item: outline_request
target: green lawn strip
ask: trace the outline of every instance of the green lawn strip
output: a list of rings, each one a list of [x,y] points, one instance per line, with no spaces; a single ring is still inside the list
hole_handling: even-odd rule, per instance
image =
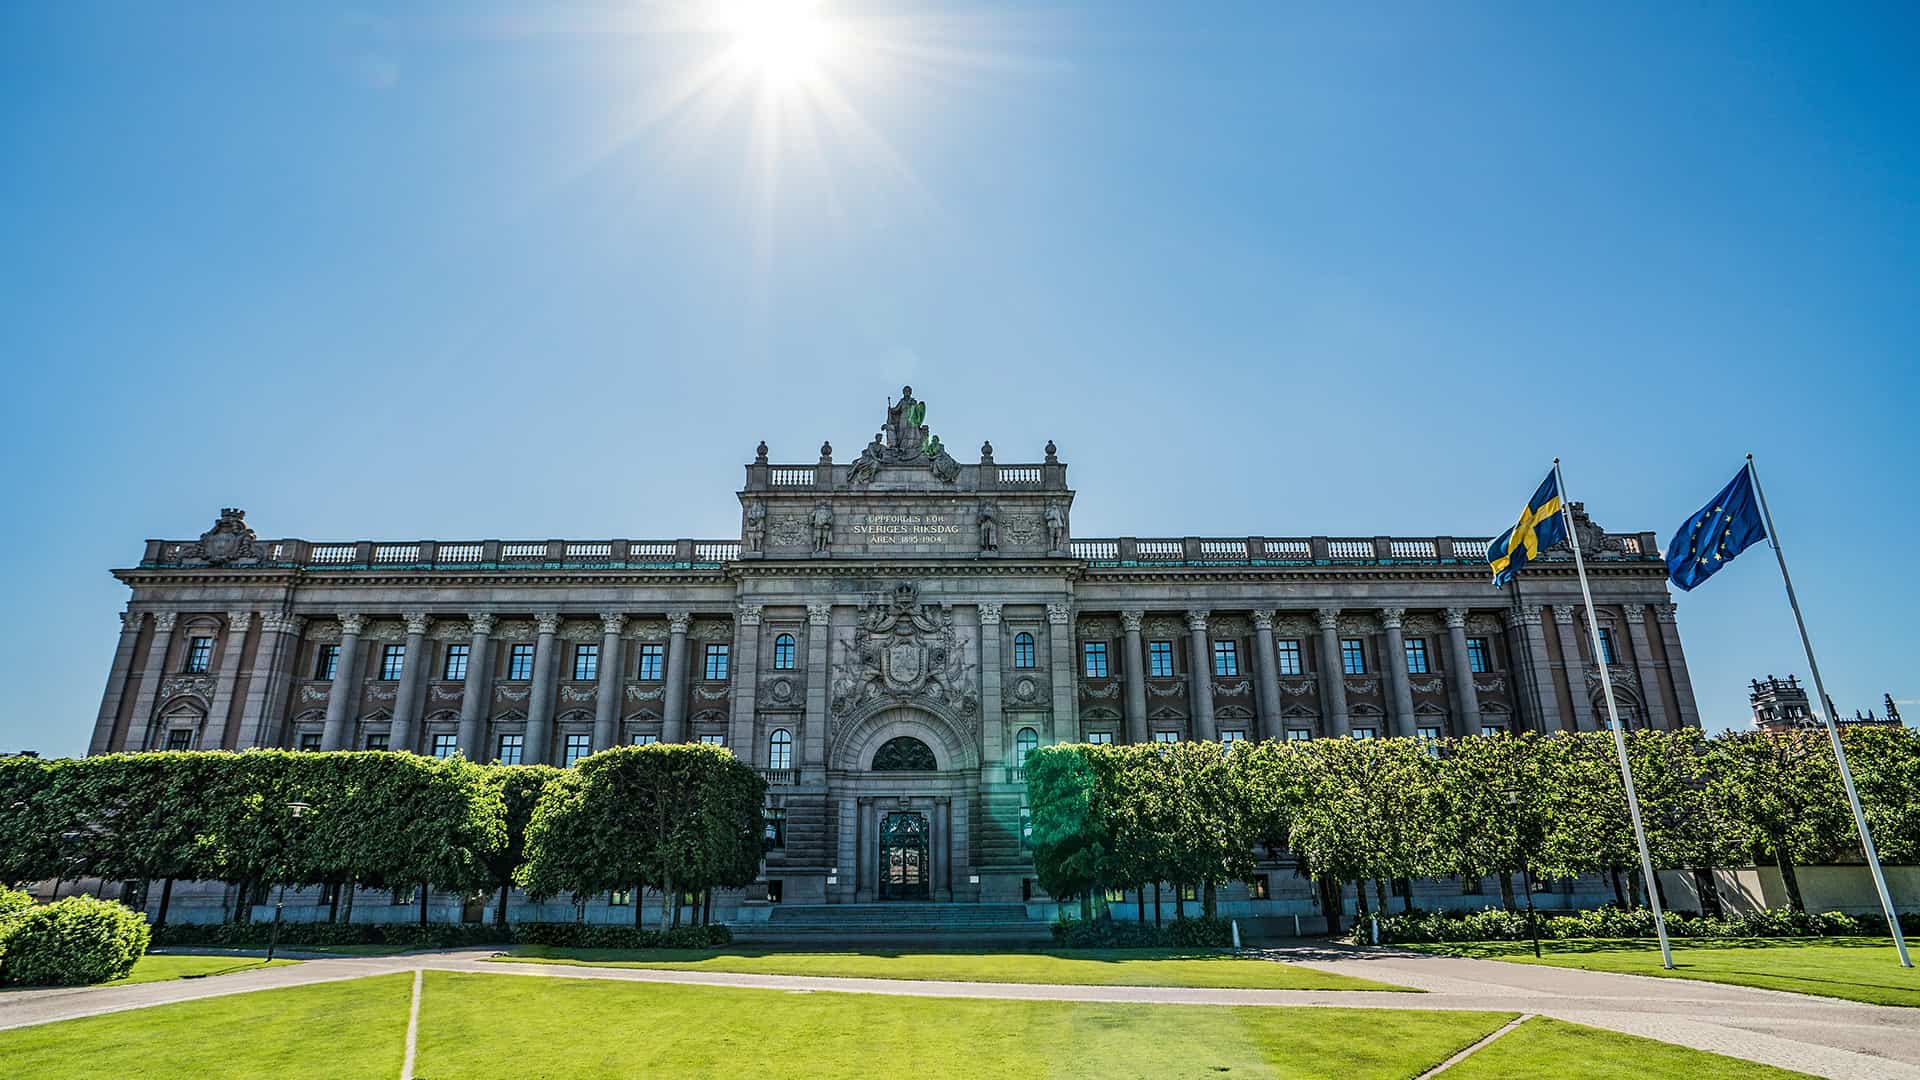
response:
[[[1536,961],[1529,942],[1448,943],[1404,946],[1418,951],[1608,972],[1683,978],[1840,998],[1872,1004],[1920,1007],[1920,969],[1899,968],[1891,944],[1884,938],[1818,938],[1756,939],[1685,939],[1672,942],[1675,971],[1662,969],[1657,944],[1654,940],[1590,940],[1542,941],[1544,956]]]
[[[1295,1077],[1337,1080],[1414,1076],[1502,1026],[1513,1014],[1461,1012],[1076,1003],[803,992],[431,972],[426,974],[416,1075],[423,1080],[541,1077],[545,1078],[797,1076],[867,1080],[877,1077],[1109,1079],[1116,1077]]]
[[[340,982],[238,994],[103,1015],[0,1032],[0,1058],[5,1076],[52,1080],[97,1080],[101,1077],[326,1077],[332,1080],[397,1077],[402,1062],[412,976],[410,972]]]
[[[600,950],[521,946],[493,960],[503,961],[762,974],[979,982],[1254,989],[1396,991],[1406,988],[1262,959],[1249,959],[1201,951],[1159,950],[1095,950],[1033,953],[857,952],[789,952],[755,949],[732,949],[718,953],[700,950]]]
[[[1650,1077],[1685,1077],[1689,1080],[1781,1080],[1808,1075],[1648,1039],[1537,1016],[1444,1072],[1446,1080],[1511,1080],[1536,1077],[1557,1080],[1646,1080]]]
[[[121,985],[162,981],[190,977],[208,977],[296,964],[297,960],[275,958],[270,965],[263,958],[237,955],[195,955],[150,954],[139,957],[129,977],[102,985]]]

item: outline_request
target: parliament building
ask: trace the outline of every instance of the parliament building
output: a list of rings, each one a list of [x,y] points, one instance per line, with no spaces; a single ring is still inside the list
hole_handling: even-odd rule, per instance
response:
[[[774,463],[764,442],[743,473],[738,536],[709,539],[311,541],[261,538],[234,508],[197,539],[149,540],[137,564],[114,572],[132,591],[89,752],[167,749],[370,749],[562,766],[615,744],[694,740],[725,746],[769,779],[768,854],[762,883],[719,901],[715,916],[752,922],[770,909],[900,900],[993,904],[1042,903],[1025,848],[1023,752],[1045,743],[1464,735],[1597,730],[1606,723],[1597,680],[1603,662],[1634,728],[1700,724],[1655,535],[1607,532],[1572,505],[1600,623],[1603,656],[1593,656],[1570,550],[1528,565],[1518,588],[1490,589],[1484,536],[1081,536],[1074,531],[1074,492],[1052,442],[1037,461],[1000,463],[990,443],[962,464],[928,432],[925,404],[905,388],[871,441],[848,462],[823,443],[816,461]],[[1222,907],[1249,915],[1312,914],[1311,889],[1284,859]]]

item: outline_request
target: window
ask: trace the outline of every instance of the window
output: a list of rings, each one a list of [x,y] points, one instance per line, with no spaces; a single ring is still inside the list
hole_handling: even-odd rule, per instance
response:
[[[174,729],[168,732],[165,749],[171,751],[184,751],[191,748],[193,732],[189,729]]]
[[[466,644],[449,644],[443,667],[443,680],[460,681],[467,677],[470,646]]]
[[[1178,732],[1174,731],[1156,731],[1151,734],[1153,742],[1161,744],[1172,744],[1180,741],[1180,736]]]
[[[1035,639],[1031,633],[1023,631],[1015,635],[1013,640],[1014,650],[1014,668],[1030,669],[1035,667]]]
[[[524,736],[520,734],[504,734],[499,737],[496,762],[503,765],[520,765],[523,761]]]
[[[441,759],[451,758],[458,750],[456,734],[438,734],[433,737],[432,748],[432,756]]]
[[[1270,899],[1270,883],[1269,876],[1265,874],[1259,874],[1247,881],[1249,899],[1256,900],[1265,900]]]
[[[1277,669],[1279,674],[1297,676],[1303,674],[1301,644],[1297,639],[1284,639],[1276,642],[1278,650],[1278,662]]]
[[[388,644],[383,646],[382,652],[380,681],[397,681],[401,676],[405,667],[406,648],[405,644]]]
[[[1246,739],[1246,732],[1243,730],[1225,730],[1220,732],[1220,741],[1224,746]]]
[[[725,736],[722,734],[705,734],[698,737],[699,744],[720,747],[725,746]]]
[[[659,681],[662,677],[665,645],[660,643],[644,643],[639,646],[637,678],[644,681]]]
[[[591,734],[568,734],[566,740],[563,761],[563,767],[573,767],[582,759],[591,753]]]
[[[211,653],[213,646],[213,638],[206,636],[195,636],[190,641],[186,661],[185,673],[206,673],[210,668]]]
[[[1285,737],[1286,741],[1308,741],[1311,737],[1311,733],[1308,729],[1290,728],[1286,730]]]
[[[704,679],[711,681],[725,681],[728,677],[730,645],[723,643],[710,643],[705,646],[704,667]]]
[[[1491,670],[1490,657],[1487,639],[1480,637],[1468,638],[1468,654],[1470,671],[1477,673],[1485,673]]]
[[[515,643],[510,648],[507,679],[523,681],[531,679],[534,665],[534,646],[530,643]]]
[[[366,749],[370,751],[385,751],[390,747],[389,735],[384,733],[370,734],[366,737]]]
[[[331,680],[336,677],[340,648],[338,644],[322,644],[317,648],[314,678],[318,680]]]
[[[580,643],[575,646],[572,678],[577,681],[589,681],[597,678],[598,670],[599,645],[590,643]]]
[[[633,893],[631,889],[611,890],[608,895],[609,906],[622,907],[631,906],[633,902]]]
[[[317,732],[302,732],[298,738],[298,749],[303,752],[315,752],[319,750],[321,745],[321,734]]]
[[[1107,646],[1105,642],[1088,641],[1082,643],[1083,653],[1084,673],[1087,677],[1098,678],[1107,678],[1109,673]]]
[[[1357,727],[1352,729],[1352,737],[1356,739],[1365,740],[1373,739],[1377,737],[1377,729],[1370,727]]]
[[[1404,646],[1407,670],[1409,674],[1429,674],[1430,672],[1426,643],[1424,639],[1415,638],[1405,640]]]
[[[769,738],[768,768],[784,770],[792,768],[792,733],[784,728],[774,729]]]
[[[1173,677],[1175,673],[1175,664],[1172,641],[1153,641],[1149,643],[1148,652],[1149,676],[1161,678]]]
[[[1113,741],[1113,733],[1109,731],[1096,731],[1087,733],[1086,740],[1089,744],[1098,745],[1111,745]]]
[[[1232,640],[1214,641],[1212,645],[1213,663],[1213,673],[1217,676],[1237,676],[1239,672],[1237,652],[1237,642]]]
[[[1618,663],[1616,656],[1611,630],[1607,628],[1600,628],[1599,635],[1602,656],[1604,663],[1611,665]]]
[[[1037,732],[1033,727],[1021,728],[1016,735],[1015,750],[1015,765],[1024,765],[1027,755],[1036,749],[1039,744],[1039,738]]]
[[[784,849],[787,831],[787,809],[770,808],[763,811],[763,838],[768,849]]]
[[[776,636],[774,643],[774,650],[773,667],[777,670],[789,670],[795,667],[796,642],[794,636],[789,633],[782,633]]]
[[[1366,662],[1363,641],[1359,639],[1341,639],[1340,645],[1343,673],[1350,675],[1362,675],[1366,673]]]
[[[656,745],[659,741],[659,736],[652,734],[636,734],[632,736],[632,745],[640,746],[643,745]]]

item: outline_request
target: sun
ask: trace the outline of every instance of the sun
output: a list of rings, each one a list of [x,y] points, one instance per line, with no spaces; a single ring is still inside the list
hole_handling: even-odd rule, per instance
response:
[[[729,65],[740,73],[760,80],[766,90],[780,91],[816,85],[826,78],[827,70],[844,45],[842,30],[822,12],[817,0],[729,0],[721,6],[722,26],[735,40],[728,54]]]

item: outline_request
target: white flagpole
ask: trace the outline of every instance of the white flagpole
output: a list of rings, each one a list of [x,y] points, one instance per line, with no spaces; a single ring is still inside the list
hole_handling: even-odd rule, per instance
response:
[[[1850,806],[1880,903],[1888,920],[1891,934],[1901,966],[1909,968],[1913,966],[1883,872],[1878,854],[1853,781],[1847,759],[1834,717],[1831,700],[1826,693],[1784,557],[1782,546],[1774,526],[1752,456],[1747,454],[1747,469],[1761,508],[1769,542],[1775,551],[1783,580],[1821,706],[1819,710],[1836,756],[1839,772]]]
[[[1570,510],[1571,504],[1561,471],[1560,462],[1556,456],[1553,466],[1569,545],[1573,550],[1591,638],[1594,657],[1597,665],[1639,855],[1648,900],[1653,913],[1664,969],[1674,969],[1662,906],[1659,900],[1659,888],[1646,839],[1625,741],[1619,719],[1608,666],[1602,644],[1591,595],[1584,569],[1584,560]]]

